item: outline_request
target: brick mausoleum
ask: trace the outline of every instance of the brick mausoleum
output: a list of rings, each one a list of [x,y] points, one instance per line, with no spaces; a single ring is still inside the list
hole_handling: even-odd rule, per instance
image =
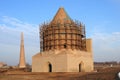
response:
[[[53,19],[50,23],[45,23],[40,26],[40,52],[33,56],[32,59],[32,72],[89,72],[93,71],[93,61],[92,44],[92,40],[90,39],[86,39],[86,36],[85,27],[82,23],[77,21],[73,21],[68,15],[64,9],[65,8],[59,8],[58,12],[56,14]]]

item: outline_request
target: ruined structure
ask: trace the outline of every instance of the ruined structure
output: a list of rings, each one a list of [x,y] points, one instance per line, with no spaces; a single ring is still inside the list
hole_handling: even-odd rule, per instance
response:
[[[93,63],[92,50],[92,46],[91,39],[86,39],[86,37],[85,26],[81,23],[77,21],[73,21],[68,15],[65,11],[64,8],[60,8],[53,19],[50,23],[45,23],[40,26],[40,52],[33,56],[32,61],[32,72],[89,72],[93,70]]]
[[[21,34],[21,39],[20,52],[20,57],[19,64],[19,68],[25,68],[26,67],[25,58],[24,43],[23,31]]]

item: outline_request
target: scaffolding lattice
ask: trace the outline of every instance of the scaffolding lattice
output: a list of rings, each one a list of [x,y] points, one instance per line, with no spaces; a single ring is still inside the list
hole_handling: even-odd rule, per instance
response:
[[[67,22],[62,23],[59,21],[56,23],[45,23],[40,26],[40,50],[41,52],[44,51],[52,50],[57,49],[74,49],[86,51],[86,37],[85,26],[79,22],[78,21],[74,21],[70,22],[66,21]]]

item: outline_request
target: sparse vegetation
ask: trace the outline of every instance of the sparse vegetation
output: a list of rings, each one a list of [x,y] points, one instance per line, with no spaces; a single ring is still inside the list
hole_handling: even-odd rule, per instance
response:
[[[26,69],[20,69],[18,68],[14,69],[16,68],[11,69],[6,72],[2,73],[0,73],[0,80],[10,80],[8,79],[15,80],[119,80],[117,76],[117,74],[120,70],[120,67],[111,67],[102,69],[98,72],[94,72],[84,73],[86,72],[75,73],[71,72],[73,73],[69,72],[69,73],[62,72],[58,73],[60,72],[57,73],[53,72],[55,73],[41,73],[39,72],[40,73],[27,72],[23,71]]]
[[[95,67],[97,64],[97,67],[100,66],[97,72],[91,72],[87,73],[83,72],[79,73],[61,73],[63,72],[57,73],[42,73],[38,72],[40,73],[31,72],[31,66],[30,64],[26,64],[26,68],[23,68],[21,69],[17,67],[15,68],[11,66],[12,67],[6,68],[0,68],[0,80],[10,80],[8,79],[15,80],[59,80],[57,79],[62,80],[119,80],[118,76],[117,78],[117,73],[120,72],[120,67],[105,67],[105,65],[113,64],[115,65],[113,66],[118,65],[120,64],[117,62],[99,62],[101,63],[95,62]]]

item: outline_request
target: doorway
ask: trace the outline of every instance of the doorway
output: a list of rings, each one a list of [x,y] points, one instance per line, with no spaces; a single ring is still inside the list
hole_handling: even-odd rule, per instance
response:
[[[83,62],[80,62],[79,65],[79,72],[84,72],[84,66]]]
[[[81,70],[82,67],[80,62],[79,67],[79,72],[82,72],[82,68]]]
[[[49,62],[48,68],[49,66],[49,72],[52,72],[52,66]]]

